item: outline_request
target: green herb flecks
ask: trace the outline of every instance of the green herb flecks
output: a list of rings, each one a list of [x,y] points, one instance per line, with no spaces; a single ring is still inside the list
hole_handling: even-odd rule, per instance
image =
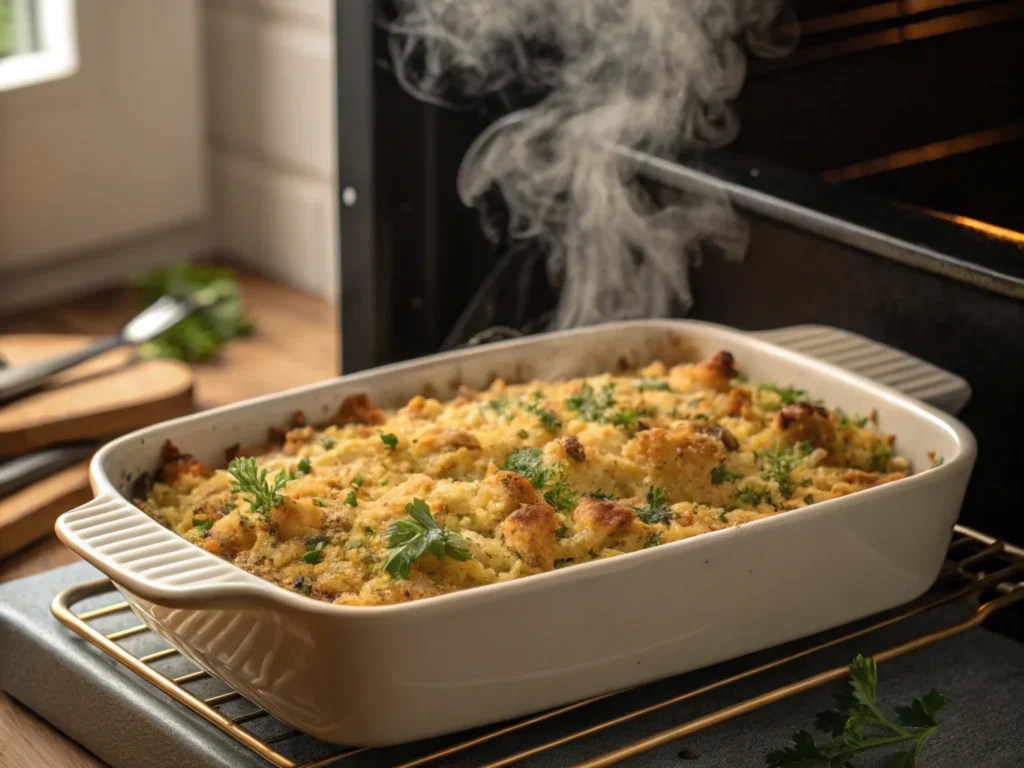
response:
[[[288,474],[283,470],[278,472],[272,484],[267,480],[267,469],[258,470],[255,458],[236,458],[229,464],[228,471],[235,481],[231,489],[233,493],[250,494],[244,497],[249,503],[252,511],[268,519],[272,509],[283,504],[283,490],[288,480]]]
[[[328,505],[327,501],[318,497],[313,499],[314,504],[319,507],[327,507]]]
[[[642,522],[649,525],[662,524],[669,524],[675,516],[668,505],[668,496],[666,491],[660,487],[652,486],[648,491],[643,505],[633,508]]]
[[[806,391],[804,390],[792,387],[781,387],[772,383],[763,383],[758,386],[759,392],[770,392],[779,396],[780,404],[762,405],[765,410],[778,410],[782,407],[788,405],[792,405],[802,401],[806,395]]]
[[[364,482],[364,478],[360,473],[353,478],[351,482],[351,486],[355,489],[361,488]]]
[[[938,716],[947,701],[942,694],[934,690],[922,697],[913,699],[909,706],[895,708],[896,720],[884,714],[877,700],[878,669],[873,659],[858,655],[850,665],[850,676],[844,683],[842,690],[835,696],[837,708],[819,713],[814,721],[816,729],[832,737],[832,741],[818,744],[809,732],[801,731],[794,735],[792,746],[769,753],[766,757],[766,768],[852,768],[851,760],[858,754],[903,743],[910,747],[890,755],[889,768],[916,768],[919,755],[926,741],[942,726]]]
[[[193,520],[193,528],[201,532],[202,536],[206,537],[215,521],[211,519],[204,520]]]
[[[735,502],[739,505],[756,507],[763,503],[771,503],[771,492],[767,489],[750,486],[745,486],[736,490],[735,497]]]
[[[517,434],[520,439],[526,439],[530,436],[529,435],[528,431],[524,429],[520,429]]]
[[[740,473],[736,473],[727,469],[724,464],[720,464],[711,470],[710,477],[713,484],[717,485],[735,482],[744,476]]]
[[[297,464],[296,471],[298,475],[307,475],[311,472],[311,468],[310,459],[307,457],[302,457]]]
[[[838,426],[843,429],[849,428],[851,425],[859,428],[863,428],[867,425],[868,417],[852,417],[839,408],[834,408],[833,413],[835,414]]]
[[[883,444],[877,443],[872,446],[869,464],[869,471],[881,473],[887,471],[889,462],[892,456],[892,452],[890,448]]]
[[[300,558],[306,563],[315,565],[321,562],[323,557],[323,549],[330,540],[325,537],[314,537],[306,541],[310,549]]]
[[[547,430],[551,432],[556,432],[560,430],[563,425],[557,415],[552,411],[543,407],[537,402],[525,404],[525,409],[529,412],[537,416],[542,426]]]
[[[411,564],[427,553],[439,559],[446,557],[459,561],[465,561],[472,557],[462,537],[456,532],[437,524],[430,512],[429,506],[421,499],[416,498],[405,507],[409,517],[393,522],[388,529],[388,558],[385,564],[385,570],[395,579],[409,579]]]
[[[557,510],[562,511],[573,510],[576,502],[575,495],[564,480],[561,472],[546,465],[543,460],[543,454],[540,448],[524,448],[513,452],[506,459],[503,469],[516,473],[530,481],[536,490],[543,494],[546,501]]]
[[[660,545],[662,542],[662,533],[659,532],[650,534],[644,539],[643,546],[644,549]]]
[[[664,381],[656,379],[644,379],[636,384],[636,388],[640,391],[663,391],[668,392],[672,391],[669,384]]]
[[[799,459],[795,452],[784,447],[773,447],[760,453],[758,457],[763,472],[762,479],[776,482],[781,496],[787,498],[791,495],[794,489],[790,476],[797,466]]]
[[[321,446],[326,450],[330,450],[335,447],[337,441],[333,438],[329,437],[326,437],[321,440]]]
[[[379,435],[382,442],[388,449],[393,450],[397,447],[398,443],[398,439],[396,435],[390,433],[386,434],[383,433]]]
[[[596,393],[590,383],[584,383],[578,392],[565,400],[565,407],[578,414],[583,419],[594,422],[606,421],[606,411],[614,407],[616,403],[614,395],[614,384],[610,382],[602,386],[600,393]]]
[[[348,493],[344,499],[344,503],[349,506],[353,507],[357,506],[358,502],[355,491],[353,490]]]
[[[147,307],[165,295],[183,299],[202,291],[209,302],[164,333],[138,347],[139,354],[144,357],[167,357],[198,363],[213,358],[228,341],[251,335],[255,328],[244,316],[236,272],[228,268],[182,263],[141,275],[133,280],[140,291]]]

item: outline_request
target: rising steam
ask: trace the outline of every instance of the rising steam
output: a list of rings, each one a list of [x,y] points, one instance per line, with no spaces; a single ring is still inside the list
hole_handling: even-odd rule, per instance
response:
[[[643,193],[628,162],[608,148],[619,145],[669,159],[688,146],[721,146],[733,140],[739,127],[730,105],[746,77],[745,57],[738,39],[759,55],[785,53],[785,45],[772,41],[782,0],[393,0],[398,14],[390,28],[391,55],[400,82],[417,97],[442,105],[509,93],[532,96],[533,106],[506,122],[464,159],[459,191],[469,205],[496,185],[509,207],[511,235],[539,240],[548,255],[549,274],[563,285],[554,325],[563,328],[606,320],[669,314],[675,300],[685,312],[692,305],[687,268],[709,244],[728,257],[740,258],[746,246],[746,230],[725,201],[688,196],[660,206]]]

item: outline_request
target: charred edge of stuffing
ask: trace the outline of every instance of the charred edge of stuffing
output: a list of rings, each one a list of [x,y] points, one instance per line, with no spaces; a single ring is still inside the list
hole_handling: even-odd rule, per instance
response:
[[[291,422],[291,426],[294,428],[299,428],[307,426],[307,420],[303,411],[298,409],[293,415]]]
[[[805,402],[784,406],[780,411],[778,417],[778,422],[780,429],[785,430],[793,423],[801,420],[806,416],[816,415],[827,419],[829,414],[826,408]]]
[[[564,444],[565,452],[569,458],[577,462],[583,462],[587,459],[584,447],[576,437],[570,436],[565,439]]]

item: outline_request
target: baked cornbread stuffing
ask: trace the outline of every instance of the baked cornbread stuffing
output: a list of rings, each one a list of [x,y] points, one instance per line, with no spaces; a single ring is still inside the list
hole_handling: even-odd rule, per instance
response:
[[[498,379],[485,391],[464,390],[448,403],[417,395],[399,410],[379,410],[365,394],[349,396],[330,424],[314,428],[299,412],[289,430],[271,429],[268,444],[228,449],[229,468],[214,470],[166,444],[161,468],[135,501],[147,514],[191,542],[268,581],[316,599],[349,605],[374,606],[419,599],[624,554],[768,517],[903,478],[909,472],[909,461],[894,455],[894,435],[876,432],[872,418],[831,410],[800,389],[744,381],[730,353],[723,350],[704,362],[667,367],[659,361],[629,374],[511,384]]]

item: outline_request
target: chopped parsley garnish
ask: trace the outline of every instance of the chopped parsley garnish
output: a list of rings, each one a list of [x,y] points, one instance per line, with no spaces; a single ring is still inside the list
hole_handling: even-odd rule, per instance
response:
[[[895,708],[895,720],[883,712],[877,700],[878,668],[873,659],[858,655],[849,666],[850,674],[839,693],[835,695],[836,709],[817,713],[814,728],[832,737],[832,741],[818,744],[809,732],[802,730],[793,736],[793,745],[766,755],[766,768],[823,768],[852,766],[851,760],[860,753],[891,745],[910,742],[909,749],[891,754],[886,764],[892,768],[915,768],[922,746],[942,726],[938,716],[946,703],[946,698],[934,689],[923,697],[913,699],[909,706]]]
[[[735,482],[743,477],[742,474],[729,471],[724,464],[720,464],[711,470],[710,474],[712,483],[717,485]]]
[[[396,435],[390,433],[386,434],[381,433],[380,437],[381,441],[388,449],[393,450],[397,447],[398,443],[398,439]]]
[[[659,532],[650,534],[644,539],[643,546],[644,549],[659,545],[662,543],[662,534]]]
[[[252,511],[257,513],[268,519],[272,509],[282,504],[284,500],[283,491],[288,480],[288,474],[282,470],[276,475],[272,485],[267,479],[267,469],[258,470],[255,458],[236,458],[229,464],[228,471],[235,481],[231,489],[232,493],[245,493],[250,495],[244,497],[249,503]]]
[[[757,506],[763,503],[770,503],[771,499],[771,492],[767,489],[761,489],[750,486],[746,486],[736,490],[735,499],[738,504],[743,505]]]
[[[199,530],[204,536],[208,535],[210,529],[214,523],[215,520],[207,519],[197,521],[193,519],[193,528]]]
[[[560,420],[554,412],[548,409],[543,408],[537,403],[532,403],[525,406],[527,411],[537,416],[542,426],[547,430],[553,432],[560,430],[562,425]]]
[[[579,414],[584,419],[594,422],[605,420],[605,411],[613,407],[616,403],[614,396],[614,384],[610,382],[602,386],[600,393],[595,393],[593,387],[588,383],[584,383],[578,392],[566,399],[565,404],[569,410]]]
[[[319,507],[327,507],[328,505],[324,499],[318,497],[313,499],[314,504]]]
[[[322,551],[328,542],[328,540],[323,538],[317,538],[311,541],[311,548],[300,558],[305,562],[309,564],[317,564],[321,562],[323,557]]]
[[[345,496],[344,503],[350,506],[355,507],[358,503],[355,491],[351,491]]]
[[[529,480],[537,491],[543,493],[545,499],[551,506],[560,511],[572,510],[575,506],[575,496],[568,484],[564,482],[561,472],[555,475],[556,470],[544,464],[542,451],[538,448],[524,448],[513,452],[507,457],[503,469],[517,474]]]
[[[872,447],[869,467],[869,471],[876,472],[883,472],[887,470],[889,461],[892,455],[892,451],[886,446],[881,444],[877,444]]]
[[[638,409],[626,408],[613,414],[611,418],[611,423],[616,426],[623,426],[632,429],[636,428],[638,419],[640,417],[656,415],[657,409],[649,407],[642,407]]]
[[[723,510],[718,515],[719,520],[724,523],[728,523],[729,521],[728,515],[727,511]]]
[[[601,500],[610,500],[614,498],[611,494],[598,490],[599,491],[585,493],[581,495],[586,498],[591,498]]]
[[[849,428],[852,425],[858,428],[863,428],[867,425],[868,419],[867,417],[851,417],[839,408],[835,408],[833,412],[836,416],[839,428]]]
[[[444,556],[459,561],[465,561],[472,557],[462,537],[456,532],[437,524],[430,512],[429,506],[421,499],[416,498],[405,507],[410,517],[396,521],[388,527],[388,541],[389,551],[385,568],[394,579],[408,579],[410,575],[410,565],[428,552],[440,560]]]
[[[809,505],[815,503],[815,500],[813,495],[809,494],[804,497],[804,503]]]
[[[793,486],[790,475],[796,467],[798,459],[794,452],[783,447],[774,447],[760,453],[759,458],[763,472],[762,479],[776,482],[783,497],[789,497],[793,491]]]
[[[524,429],[520,429],[518,432],[518,437],[521,439],[526,439],[530,436],[529,435],[528,431]]]
[[[671,388],[667,382],[656,379],[645,379],[636,384],[636,388],[640,391],[663,391],[670,392]]]
[[[330,450],[335,447],[337,441],[333,438],[329,437],[326,437],[321,440],[321,446],[326,450]]]
[[[792,387],[781,387],[772,383],[763,383],[758,386],[759,391],[771,392],[779,396],[781,402],[779,405],[763,406],[766,410],[777,410],[783,406],[796,404],[806,397],[806,391],[804,390]]]
[[[297,471],[303,475],[307,475],[311,472],[311,468],[310,459],[307,457],[302,457],[299,461],[297,465]]]
[[[358,474],[352,479],[351,484],[352,488],[359,489],[363,485],[364,481],[364,477],[360,474]]]
[[[671,522],[674,516],[668,505],[668,496],[665,490],[659,487],[653,486],[647,491],[644,505],[633,508],[641,521],[648,525],[667,524]]]
[[[508,404],[507,398],[500,398],[487,401],[484,405],[485,408],[492,410],[499,416],[504,415],[505,409]]]

